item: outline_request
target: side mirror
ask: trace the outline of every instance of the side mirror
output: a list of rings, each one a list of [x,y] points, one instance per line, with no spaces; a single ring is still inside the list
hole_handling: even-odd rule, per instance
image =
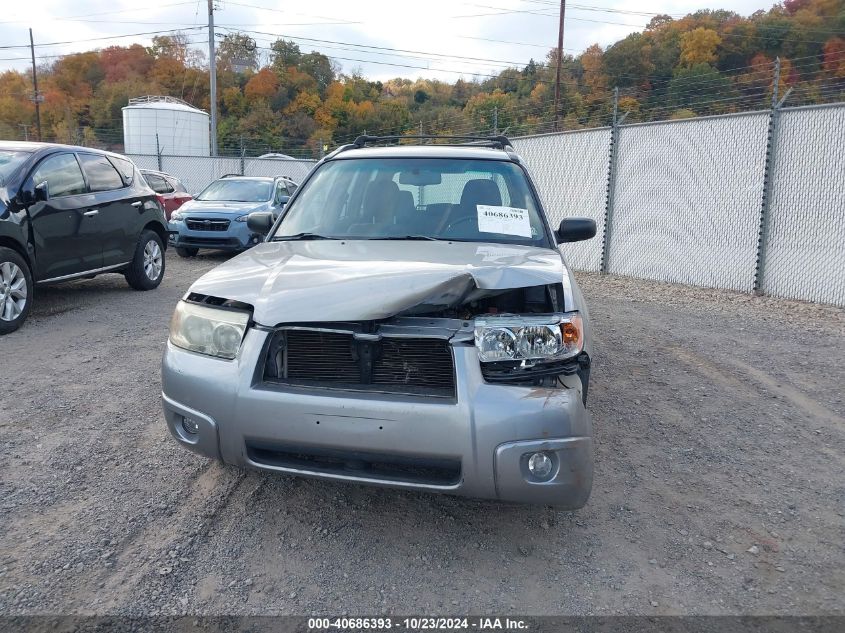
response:
[[[47,181],[44,181],[36,186],[34,190],[34,197],[35,201],[47,201],[49,198],[49,189]]]
[[[29,206],[35,202],[35,196],[34,189],[21,188],[18,193],[17,198],[18,203],[22,206]]]
[[[250,213],[247,217],[247,225],[250,230],[259,234],[266,235],[274,224],[274,216],[272,212],[259,211]]]
[[[596,235],[597,229],[595,221],[588,218],[571,217],[562,219],[559,228],[556,232],[556,236],[558,243],[564,243],[580,241],[590,239]]]

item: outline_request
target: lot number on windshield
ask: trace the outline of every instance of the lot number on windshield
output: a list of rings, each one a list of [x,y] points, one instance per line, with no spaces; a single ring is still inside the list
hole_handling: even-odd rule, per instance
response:
[[[517,208],[501,206],[477,205],[478,223],[478,228],[480,232],[519,236],[531,238],[532,234],[528,210]]]

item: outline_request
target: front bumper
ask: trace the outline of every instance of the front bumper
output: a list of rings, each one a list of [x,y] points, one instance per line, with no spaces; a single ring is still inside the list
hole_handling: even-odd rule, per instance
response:
[[[245,338],[240,355],[235,361],[220,360],[186,351],[168,343],[162,366],[164,416],[173,436],[187,448],[204,455],[238,465],[314,477],[510,501],[554,505],[574,509],[585,505],[592,487],[592,428],[589,414],[583,405],[580,379],[572,376],[569,389],[486,384],[483,380],[474,346],[454,346],[457,396],[454,400],[387,394],[301,388],[263,383],[257,370],[268,333],[251,328]],[[551,454],[555,467],[550,481],[537,481],[527,469],[527,456],[540,450]],[[183,426],[184,417],[196,424],[197,433],[188,433]],[[300,459],[302,454],[321,457],[320,462]],[[421,469],[406,469],[407,464],[421,464]],[[387,462],[387,468],[369,468]]]
[[[245,223],[232,221],[227,231],[205,231],[188,229],[184,222],[169,222],[169,244],[175,247],[194,248],[206,248],[210,249],[239,251],[247,249],[262,241],[263,237],[250,231]]]

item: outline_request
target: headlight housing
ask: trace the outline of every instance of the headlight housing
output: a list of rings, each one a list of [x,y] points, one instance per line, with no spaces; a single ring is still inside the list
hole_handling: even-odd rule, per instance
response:
[[[235,219],[236,222],[246,222],[248,218],[249,214],[245,214],[237,217]]]
[[[203,306],[183,301],[179,301],[170,323],[170,343],[184,349],[208,355],[230,360],[236,357],[245,333],[250,316],[247,312]]]
[[[533,360],[561,360],[577,356],[583,349],[584,339],[582,318],[577,312],[541,316],[493,315],[475,318],[475,344],[478,350],[479,360],[483,362]]]
[[[182,214],[178,211],[174,211],[171,215],[170,217],[170,221],[181,221],[183,218]]]

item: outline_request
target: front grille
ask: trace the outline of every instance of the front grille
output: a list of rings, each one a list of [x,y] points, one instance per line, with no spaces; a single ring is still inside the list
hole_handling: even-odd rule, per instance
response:
[[[185,220],[187,228],[191,230],[202,231],[227,231],[231,221],[225,219],[190,218]]]
[[[433,338],[384,338],[378,341],[356,340],[351,333],[341,333],[312,330],[289,329],[278,332],[271,346],[264,378],[276,382],[309,386],[331,386],[344,388],[447,397],[455,397],[455,383],[452,351],[447,341]]]
[[[461,481],[461,463],[460,459],[421,457],[328,449],[274,445],[247,439],[246,443],[247,455],[252,462],[260,465],[310,471],[327,474],[375,479],[384,481],[403,482],[444,486],[453,486]]]
[[[353,357],[353,340],[350,335],[315,331],[288,331],[286,337],[287,347],[285,356],[284,377],[293,381],[320,381],[350,383],[359,383],[360,373],[358,364]]]

